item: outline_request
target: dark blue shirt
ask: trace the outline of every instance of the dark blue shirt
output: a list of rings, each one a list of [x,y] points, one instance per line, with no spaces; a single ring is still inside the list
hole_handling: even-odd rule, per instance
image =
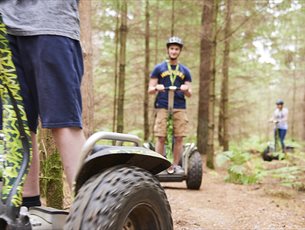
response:
[[[175,71],[176,69],[176,65],[171,65],[171,67],[172,71],[168,69],[168,66],[166,61],[165,61],[161,63],[157,65],[156,65],[150,76],[152,78],[157,78],[158,80],[158,84],[162,84],[166,87],[168,87],[172,85],[171,78],[170,80],[171,73],[172,72],[177,76],[176,77],[176,78],[173,85],[179,87],[187,81],[190,82],[192,81],[191,75],[189,69],[183,65],[179,63],[179,67],[177,71]],[[155,103],[155,108],[168,108],[168,91],[164,91],[166,92],[159,92],[157,95]],[[174,108],[177,109],[185,109],[186,107],[186,102],[185,97],[183,92],[179,91],[175,91],[174,102]]]

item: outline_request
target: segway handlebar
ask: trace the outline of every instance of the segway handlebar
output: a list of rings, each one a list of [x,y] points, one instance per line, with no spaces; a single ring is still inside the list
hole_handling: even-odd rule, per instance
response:
[[[169,90],[176,91],[182,89],[180,87],[174,86],[168,86],[170,87],[165,87],[164,90]]]
[[[130,142],[134,144],[136,146],[140,146],[141,142],[140,138],[137,136],[130,134],[126,134],[110,132],[97,132],[89,137],[83,147],[81,157],[81,161],[79,162],[83,162],[85,158],[89,155],[95,144],[100,140],[111,140],[115,141],[121,145],[122,145],[122,142]]]

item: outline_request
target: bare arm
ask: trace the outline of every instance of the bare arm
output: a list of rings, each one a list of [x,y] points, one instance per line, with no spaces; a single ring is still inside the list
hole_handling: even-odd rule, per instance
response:
[[[182,85],[181,85],[180,89],[181,87],[181,91],[183,91],[185,95],[185,96],[190,97],[192,96],[192,89],[191,82],[187,81],[184,81],[186,82]]]
[[[150,78],[148,89],[148,93],[151,94],[155,94],[156,92],[156,86],[158,82],[158,79],[156,78]]]
[[[150,94],[154,94],[158,92],[159,91],[163,91],[164,89],[164,85],[160,84],[158,84],[158,78],[151,78],[149,82],[148,93]]]

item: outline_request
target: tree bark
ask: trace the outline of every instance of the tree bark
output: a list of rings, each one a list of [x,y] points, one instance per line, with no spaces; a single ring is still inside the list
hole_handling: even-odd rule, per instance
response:
[[[126,52],[127,30],[127,0],[122,0],[121,3],[121,15],[120,36],[120,47],[119,68],[119,80],[118,99],[118,103],[117,124],[117,132],[122,133],[123,133],[124,127],[124,108],[125,86],[125,78],[126,56]]]
[[[92,47],[92,43],[91,14],[91,0],[86,1],[80,1],[79,6],[80,13],[81,31],[81,36],[82,46],[84,61],[84,73],[82,81],[82,92],[83,114],[83,127],[86,138],[91,135],[93,131],[94,119],[94,115],[93,111],[94,105],[93,83],[92,68],[92,54],[93,56]]]
[[[221,89],[221,95],[219,108],[218,125],[218,139],[219,145],[223,147],[224,145],[224,136],[223,138],[224,133],[223,129],[224,123],[224,113],[223,96],[223,84],[222,82]]]
[[[223,147],[224,151],[228,151],[229,149],[229,135],[228,128],[229,114],[228,110],[229,96],[229,57],[230,51],[231,17],[231,8],[232,4],[231,0],[227,0],[226,3],[226,10],[225,33],[224,50],[223,55],[223,64],[222,71],[223,75],[221,89],[221,100],[220,107],[219,126],[223,128],[219,128],[221,139],[219,140]]]
[[[197,142],[198,150],[203,154],[207,154],[208,132],[209,98],[209,84],[211,76],[211,66],[212,42],[212,28],[213,10],[214,0],[204,0],[202,16],[201,40],[200,49],[200,61],[199,92],[198,115],[197,138]]]
[[[117,114],[117,108],[118,100],[117,96],[118,90],[118,57],[119,39],[119,22],[120,22],[119,18],[119,14],[118,12],[116,18],[115,37],[115,53],[114,74],[114,87],[113,106],[113,119],[112,130],[114,133],[116,128]],[[120,9],[120,1],[118,0],[116,0],[117,6],[117,11],[121,10]]]
[[[158,48],[159,44],[158,46],[159,42],[158,44],[159,40],[159,1],[161,0],[157,0],[156,13],[156,18],[155,20],[156,22],[155,35],[156,33],[155,38],[155,59],[154,63],[157,63],[158,61],[158,54],[159,56]]]
[[[208,118],[209,116],[208,125],[208,136],[207,155],[207,167],[214,169],[214,143],[215,121],[215,94],[216,72],[216,59],[217,37],[217,33],[216,35],[217,27],[217,18],[218,4],[218,0],[215,0],[213,8],[213,15],[212,26],[213,42],[211,58],[211,76],[209,84],[209,109],[208,114],[209,112]]]
[[[292,71],[293,73],[293,87],[292,104],[292,111],[291,128],[291,138],[293,142],[296,138],[295,137],[295,122],[296,118],[295,118],[296,113],[296,109],[295,109],[297,104],[296,100],[297,86],[297,81],[296,66],[296,61],[293,62],[294,66],[294,67]]]
[[[145,57],[144,86],[144,140],[148,142],[149,134],[149,116],[148,118],[149,112],[148,113],[149,106],[149,99],[147,91],[149,82],[149,73],[150,53],[150,45],[149,47],[150,39],[150,27],[149,20],[150,22],[149,5],[149,0],[146,0],[145,13],[145,20],[146,24],[145,29]]]
[[[302,100],[303,108],[303,123],[302,121],[303,129],[302,136],[302,140],[305,140],[305,90],[303,93],[303,102]],[[302,79],[304,79],[303,82],[304,80],[303,84],[305,85],[305,78]]]

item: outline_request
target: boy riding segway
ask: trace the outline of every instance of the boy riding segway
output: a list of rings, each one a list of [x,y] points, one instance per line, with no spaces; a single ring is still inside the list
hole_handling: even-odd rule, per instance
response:
[[[182,39],[175,37],[171,37],[167,42],[167,49],[169,60],[158,64],[154,69],[151,74],[148,92],[151,94],[157,93],[155,104],[156,112],[156,116],[154,132],[157,139],[155,151],[165,156],[173,163],[168,169],[156,175],[160,182],[180,182],[185,180],[188,189],[200,189],[202,178],[202,163],[201,156],[194,143],[189,143],[183,144],[183,138],[186,136],[188,128],[188,121],[186,111],[186,103],[185,96],[189,97],[192,95],[191,86],[191,76],[188,68],[178,62],[178,58],[181,52],[183,45]],[[153,148],[150,144],[148,148]]]
[[[183,148],[183,138],[186,136],[188,127],[188,121],[186,111],[186,103],[185,96],[190,97],[192,96],[191,84],[192,78],[189,69],[185,66],[178,62],[178,59],[183,47],[183,40],[174,36],[169,38],[166,44],[169,60],[156,65],[151,74],[150,79],[148,92],[151,94],[157,93],[155,104],[156,112],[156,117],[154,129],[155,136],[157,137],[156,146],[156,151],[162,155],[165,155],[164,148],[166,141],[169,98],[168,93],[165,89],[172,86],[177,86],[180,90],[174,92],[174,104],[172,113],[174,137],[173,158],[172,166],[168,169],[168,173],[184,174],[184,171],[179,164],[180,159]]]

